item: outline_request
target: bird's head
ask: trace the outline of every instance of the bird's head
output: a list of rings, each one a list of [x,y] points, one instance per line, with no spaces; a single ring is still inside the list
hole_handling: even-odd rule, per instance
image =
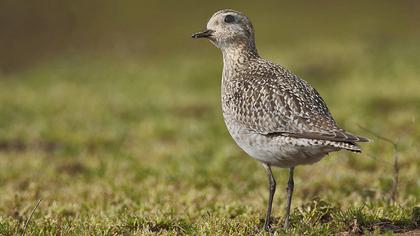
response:
[[[223,50],[224,49],[232,47],[245,46],[255,48],[254,37],[254,32],[253,27],[250,21],[247,16],[240,12],[234,10],[226,9],[225,10],[221,10],[215,13],[209,20],[205,31],[193,34],[192,37],[195,38],[206,38],[210,40],[215,46]]]

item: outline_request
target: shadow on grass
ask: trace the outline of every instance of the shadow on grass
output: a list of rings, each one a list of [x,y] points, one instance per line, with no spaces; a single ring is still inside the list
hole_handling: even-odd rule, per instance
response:
[[[414,207],[411,214],[411,218],[400,219],[396,220],[391,220],[385,217],[379,217],[367,213],[363,213],[365,206],[361,207],[356,209],[350,209],[345,217],[347,217],[347,227],[345,233],[355,234],[360,235],[372,232],[379,233],[384,233],[388,232],[397,233],[405,233],[410,232],[419,228],[420,226],[420,207]],[[352,222],[349,217],[353,218]]]
[[[345,210],[341,210],[339,205],[333,205],[324,201],[314,200],[311,202],[294,209],[291,219],[291,228],[285,232],[282,228],[284,219],[273,217],[271,223],[273,230],[279,234],[306,235],[327,235],[333,233],[339,235],[363,235],[372,233],[376,234],[391,233],[395,233],[405,235],[412,235],[420,229],[420,207],[414,207],[410,217],[405,217],[392,216],[391,212],[395,212],[394,206],[390,205],[389,209],[385,208],[383,209],[389,213],[383,214],[379,213],[377,206],[371,206],[363,205],[359,207],[355,207]],[[265,220],[261,218],[258,227],[262,228]],[[392,218],[397,218],[397,220],[389,220]]]
[[[369,222],[365,222],[362,224],[358,225],[357,221],[352,222],[346,231],[341,233],[343,235],[349,234],[352,235],[356,234],[357,235],[363,235],[369,232],[375,232],[383,234],[387,232],[398,233],[405,233],[410,232],[418,228],[415,224],[403,220],[397,221],[392,221],[388,219],[380,219]]]
[[[127,218],[123,224],[116,227],[113,233],[120,234],[124,234],[122,235],[138,232],[160,233],[169,232],[174,232],[178,234],[191,234],[194,230],[194,226],[188,223],[182,219],[173,219],[169,220],[167,219],[163,219],[154,221],[143,219],[139,219],[134,217],[132,218]]]

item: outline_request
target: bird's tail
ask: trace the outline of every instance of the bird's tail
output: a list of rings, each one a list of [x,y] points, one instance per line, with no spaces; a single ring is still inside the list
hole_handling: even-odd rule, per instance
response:
[[[347,150],[352,152],[361,153],[362,151],[362,150],[356,143],[352,142],[342,142],[330,141],[326,141],[326,145],[329,145],[338,148]]]

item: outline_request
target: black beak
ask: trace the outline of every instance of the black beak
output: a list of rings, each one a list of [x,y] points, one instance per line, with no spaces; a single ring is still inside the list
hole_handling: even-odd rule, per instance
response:
[[[205,31],[196,33],[192,35],[192,38],[206,38],[211,37],[213,32],[215,31],[211,30],[207,30]]]

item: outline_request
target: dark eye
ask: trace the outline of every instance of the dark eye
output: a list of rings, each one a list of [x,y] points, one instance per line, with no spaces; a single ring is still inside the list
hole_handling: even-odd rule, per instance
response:
[[[230,15],[226,15],[224,19],[224,22],[229,23],[235,22],[233,21],[235,20],[234,16]]]

